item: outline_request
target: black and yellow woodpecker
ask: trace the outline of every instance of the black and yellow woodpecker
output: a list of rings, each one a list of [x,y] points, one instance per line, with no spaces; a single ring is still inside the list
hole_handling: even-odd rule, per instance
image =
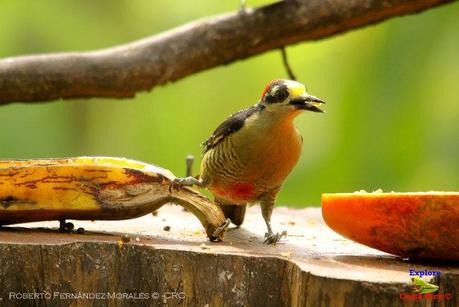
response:
[[[221,123],[208,140],[204,142],[204,152],[199,177],[177,178],[171,185],[177,189],[184,185],[188,186],[195,185],[203,188],[207,188],[215,195],[215,200],[222,208],[225,214],[234,224],[239,225],[243,222],[247,204],[259,202],[267,228],[265,236],[265,243],[274,244],[287,232],[274,233],[271,226],[271,217],[276,197],[284,181],[299,159],[302,147],[302,137],[293,122],[296,117],[304,111],[323,112],[320,107],[324,102],[318,98],[307,93],[304,85],[298,82],[289,80],[273,80],[266,86],[258,103],[251,107],[235,113]]]

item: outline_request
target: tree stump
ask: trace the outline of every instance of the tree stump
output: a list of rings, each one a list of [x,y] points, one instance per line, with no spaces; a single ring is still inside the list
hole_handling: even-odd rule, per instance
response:
[[[75,228],[83,227],[85,231],[66,233],[57,231],[59,222],[44,222],[5,227],[0,231],[0,306],[158,306],[427,306],[458,306],[459,265],[450,263],[412,263],[342,238],[324,225],[319,208],[302,209],[276,208],[273,215],[273,226],[276,231],[288,230],[288,237],[275,246],[262,245],[265,227],[258,205],[247,210],[246,221],[241,228],[229,228],[223,242],[215,243],[208,241],[201,225],[195,217],[178,206],[163,206],[157,214],[124,221],[73,221]],[[441,287],[439,293],[450,293],[446,300],[420,300],[406,299],[408,295],[415,295],[410,284],[410,269],[438,271],[442,274],[431,281]]]

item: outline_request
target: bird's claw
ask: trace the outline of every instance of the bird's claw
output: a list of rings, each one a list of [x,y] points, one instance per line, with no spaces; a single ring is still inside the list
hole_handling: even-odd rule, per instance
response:
[[[172,193],[172,189],[179,190],[183,187],[186,186],[191,186],[196,185],[200,187],[202,187],[202,183],[198,180],[196,178],[189,176],[191,177],[179,178],[174,178],[171,182],[169,186],[169,192]]]
[[[285,230],[280,233],[266,233],[265,236],[264,244],[276,245],[277,242],[282,238],[287,236],[287,230],[286,232]]]
[[[174,188],[177,192],[178,191],[183,187],[183,182],[184,178],[174,178],[171,182],[169,186],[169,193],[172,193],[172,191]]]

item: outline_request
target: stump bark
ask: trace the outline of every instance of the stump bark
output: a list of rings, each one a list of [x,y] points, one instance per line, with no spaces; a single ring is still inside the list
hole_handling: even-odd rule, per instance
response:
[[[276,231],[288,230],[288,237],[275,246],[262,245],[265,227],[258,207],[249,208],[243,227],[228,230],[222,243],[209,242],[199,221],[179,206],[164,206],[157,214],[124,221],[97,221],[93,222],[73,221],[75,228],[84,227],[85,233],[63,233],[58,231],[58,222],[42,222],[3,227],[0,233],[0,306],[233,306],[458,306],[459,266],[453,263],[413,263],[344,239],[325,226],[318,208],[299,209],[276,208],[273,217],[273,225]],[[410,281],[409,269],[438,271],[442,274],[432,281],[440,286],[440,293],[451,293],[448,300],[423,300],[401,299],[401,293],[414,294]]]

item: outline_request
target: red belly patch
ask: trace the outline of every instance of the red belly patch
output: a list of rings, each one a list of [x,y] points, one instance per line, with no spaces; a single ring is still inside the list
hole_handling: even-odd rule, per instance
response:
[[[254,185],[250,183],[236,183],[230,188],[231,192],[231,195],[236,198],[245,199],[249,199],[253,197],[254,195]]]
[[[213,187],[212,191],[217,195],[228,199],[240,201],[249,200],[253,199],[255,195],[255,188],[253,184],[249,183],[235,183],[228,188],[218,187]]]

